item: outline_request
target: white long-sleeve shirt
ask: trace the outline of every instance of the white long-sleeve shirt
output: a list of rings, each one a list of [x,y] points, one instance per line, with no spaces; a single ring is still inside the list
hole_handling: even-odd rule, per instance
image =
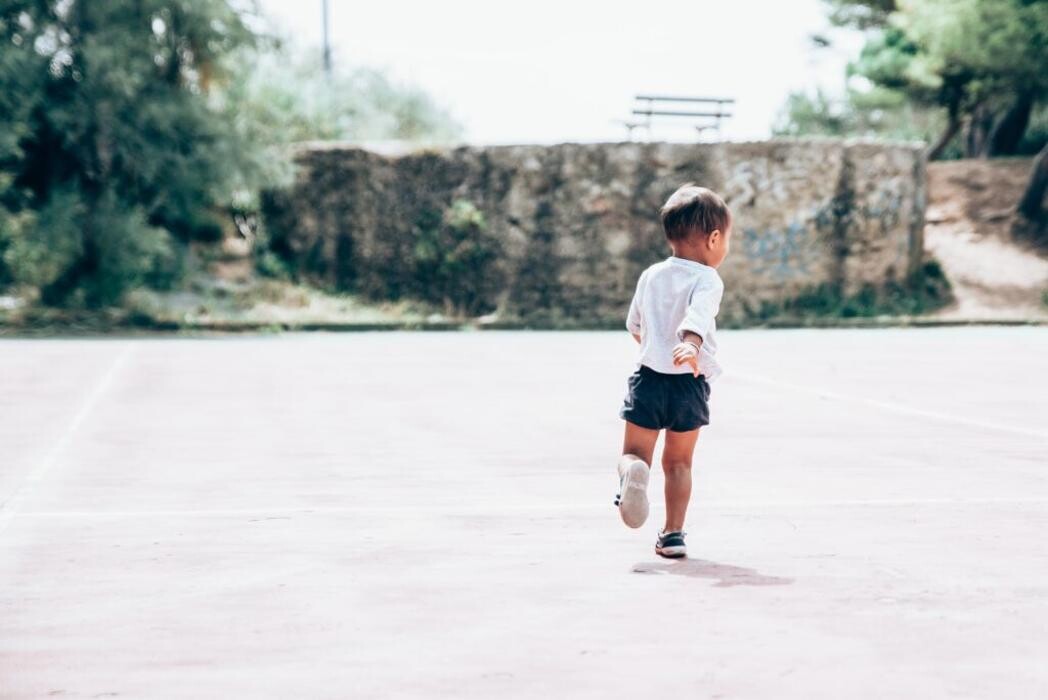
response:
[[[715,357],[717,347],[715,338],[716,320],[724,288],[722,281],[714,268],[694,261],[672,256],[651,266],[641,274],[627,317],[626,326],[629,331],[640,335],[641,341],[638,365],[645,365],[658,372],[669,374],[682,374],[692,372],[688,365],[673,365],[672,349],[681,341],[686,330],[702,337],[699,355],[699,368],[709,383],[723,372]]]

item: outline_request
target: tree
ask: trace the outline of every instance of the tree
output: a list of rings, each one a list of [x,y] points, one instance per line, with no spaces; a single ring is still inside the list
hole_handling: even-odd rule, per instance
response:
[[[821,135],[830,136],[855,136],[913,141],[931,141],[943,128],[944,120],[939,111],[912,103],[896,91],[875,88],[864,92],[850,88],[840,100],[832,98],[820,90],[812,94],[798,92],[790,95],[772,128],[773,134],[780,136]]]
[[[250,115],[252,121],[266,128],[269,139],[290,142],[321,140],[337,140],[359,142],[392,140],[419,143],[444,143],[456,141],[461,135],[461,127],[425,92],[413,87],[396,85],[380,72],[369,68],[337,69],[331,76],[316,70],[321,61],[318,53],[298,50],[288,41],[282,41],[268,51],[247,53],[243,56],[243,73],[226,89],[231,101],[236,105],[237,113]]]
[[[827,7],[831,23],[864,31],[868,37],[859,57],[848,68],[849,79],[860,79],[867,87],[848,93],[854,109],[863,112],[858,102],[871,89],[899,94],[911,110],[940,112],[943,116],[941,130],[928,150],[930,158],[939,158],[963,130],[965,134],[963,153],[970,157],[1014,154],[1025,145],[1024,138],[1038,104],[1048,98],[1048,3],[1035,0],[828,0]]]
[[[1021,139],[1035,103],[1048,95],[1048,3],[1025,0],[907,0],[893,17],[896,24],[917,49],[908,74],[921,76],[927,86],[938,88],[938,101],[950,111],[952,128],[959,112],[966,117],[966,154],[970,157],[1012,154]]]
[[[127,287],[142,281],[158,283],[174,268],[180,243],[195,237],[214,237],[222,224],[217,212],[232,201],[239,189],[259,186],[269,175],[246,131],[226,114],[217,89],[230,76],[230,57],[258,42],[241,13],[224,0],[5,0],[0,15],[0,92],[5,102],[0,118],[0,250],[4,277],[39,288],[45,303],[99,306],[118,301]]]
[[[459,128],[423,91],[394,85],[378,72],[361,69],[326,80],[317,68],[295,60],[284,44],[252,31],[256,18],[245,0],[0,0],[0,288],[11,283],[37,290],[44,303],[96,307],[118,302],[127,288],[140,283],[169,285],[177,275],[188,241],[217,238],[233,214],[253,211],[260,190],[287,182],[291,172],[289,141],[316,139],[446,141],[458,138]]]
[[[1027,185],[1017,207],[1017,211],[1027,222],[1018,221],[1017,230],[1031,228],[1035,231],[1035,236],[1039,236],[1038,230],[1043,230],[1048,222],[1048,215],[1043,206],[1045,195],[1048,190],[1048,145],[1046,145],[1034,160]],[[1028,221],[1032,226],[1026,227]]]
[[[0,50],[0,286],[11,281],[11,274],[2,261],[12,238],[20,235],[32,223],[30,215],[17,211],[17,193],[13,190],[14,166],[22,159],[21,141],[31,132],[30,115],[43,96],[44,81],[42,77],[47,69],[46,61],[26,46],[27,39],[14,31],[30,2],[8,2],[0,6],[0,40],[4,41]]]

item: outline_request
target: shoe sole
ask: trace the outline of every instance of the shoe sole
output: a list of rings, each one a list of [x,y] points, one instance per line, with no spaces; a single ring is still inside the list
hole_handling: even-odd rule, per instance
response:
[[[628,527],[636,529],[644,525],[649,513],[649,505],[647,495],[647,489],[650,469],[640,460],[634,462],[627,468],[622,484],[619,506],[620,515],[623,521]]]
[[[670,547],[666,547],[662,548],[656,547],[656,554],[666,558],[682,558],[686,557],[686,547],[680,546],[674,546]]]

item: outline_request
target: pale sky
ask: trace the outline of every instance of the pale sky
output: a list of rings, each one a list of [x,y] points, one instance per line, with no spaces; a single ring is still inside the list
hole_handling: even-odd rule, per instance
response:
[[[635,93],[735,97],[734,117],[726,122],[722,137],[734,140],[764,139],[789,91],[820,86],[836,94],[842,89],[844,64],[857,51],[862,39],[852,33],[836,32],[834,49],[811,49],[810,34],[828,30],[822,0],[532,0],[521,4],[488,0],[329,0],[333,51],[336,65],[383,68],[394,81],[424,88],[465,127],[465,141],[481,144],[623,141],[626,129],[615,121],[629,119]],[[279,31],[305,46],[320,46],[322,0],[259,0]],[[671,121],[656,122],[652,136],[655,140],[696,141],[690,124]]]

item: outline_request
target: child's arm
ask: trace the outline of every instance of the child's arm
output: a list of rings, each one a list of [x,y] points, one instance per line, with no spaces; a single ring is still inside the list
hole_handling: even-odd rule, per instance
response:
[[[716,274],[701,279],[692,292],[685,318],[677,329],[678,338],[681,342],[673,349],[674,365],[688,364],[691,368],[694,376],[700,375],[698,358],[703,339],[713,327],[723,294],[723,283]]]
[[[632,332],[631,334],[632,336],[639,345],[642,341],[641,342],[641,337],[639,333]]]

